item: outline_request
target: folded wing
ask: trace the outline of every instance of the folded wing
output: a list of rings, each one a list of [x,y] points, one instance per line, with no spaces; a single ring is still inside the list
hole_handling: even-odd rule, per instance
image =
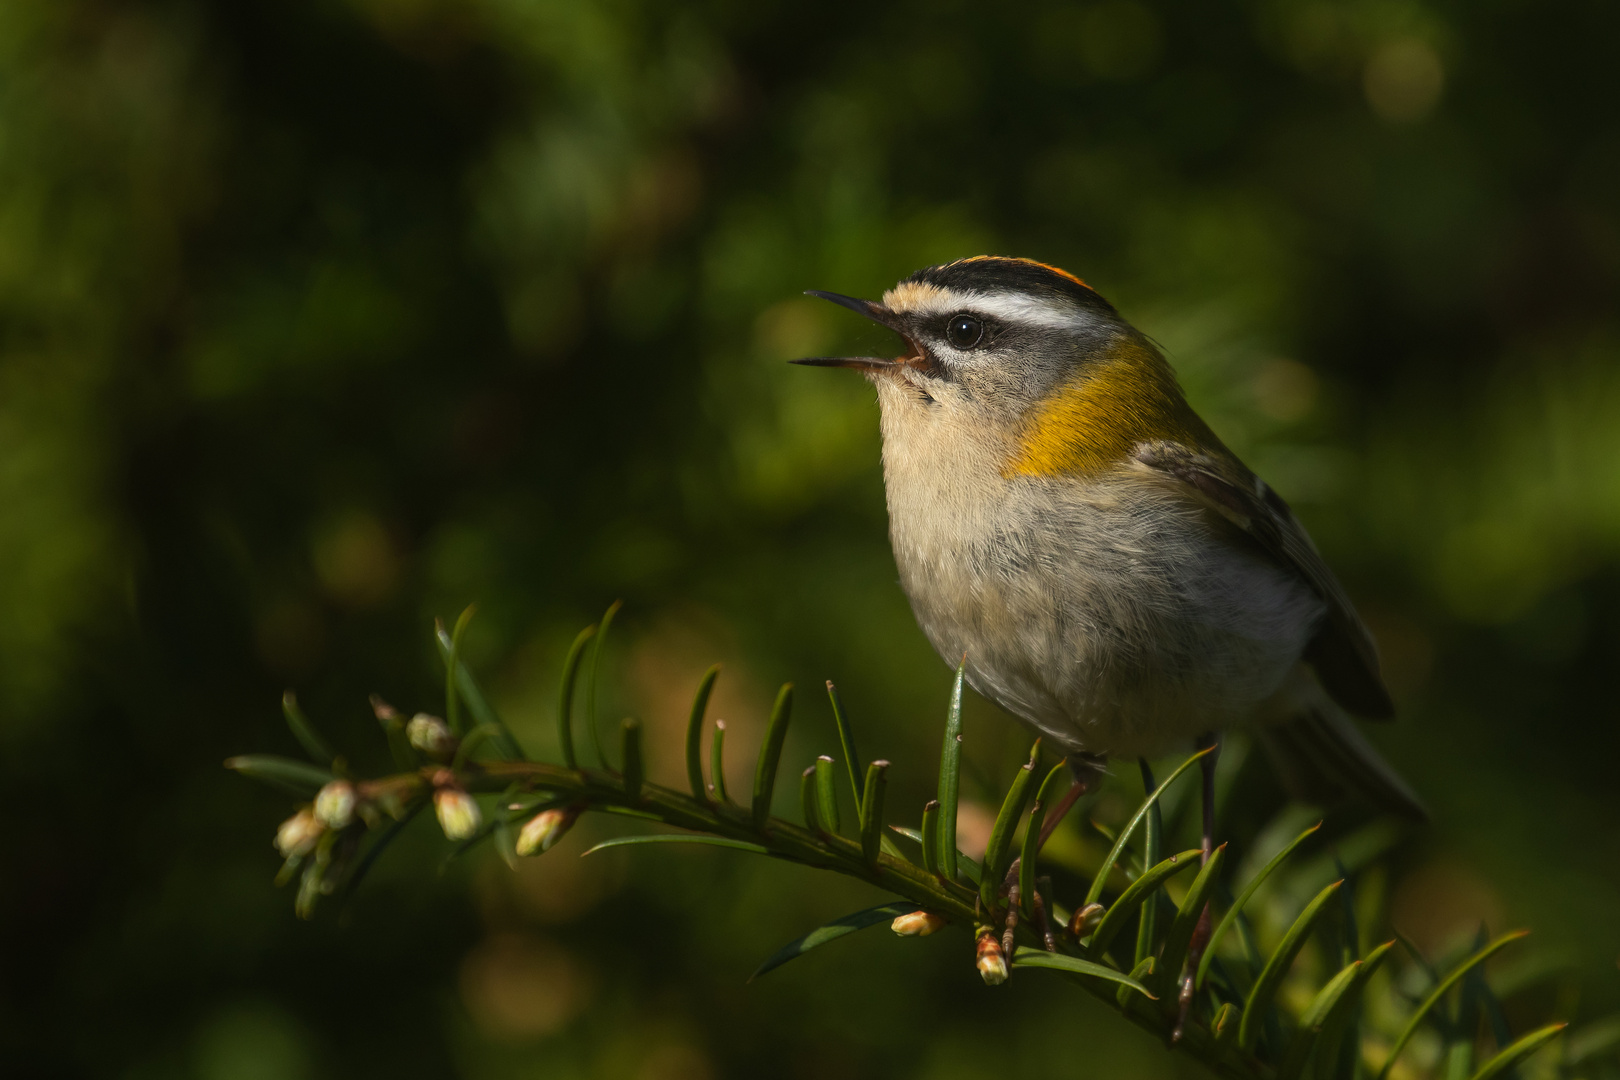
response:
[[[1134,460],[1168,482],[1179,485],[1237,527],[1271,558],[1300,575],[1328,604],[1328,614],[1308,645],[1304,656],[1332,698],[1352,714],[1367,719],[1388,719],[1394,715],[1394,705],[1383,682],[1374,641],[1342,588],[1283,499],[1232,456],[1224,452],[1210,452],[1167,441],[1141,443],[1133,452]]]

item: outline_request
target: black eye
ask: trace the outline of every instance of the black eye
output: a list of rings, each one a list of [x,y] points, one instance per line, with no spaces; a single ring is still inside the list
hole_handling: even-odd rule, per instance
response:
[[[955,315],[947,322],[946,337],[951,344],[960,349],[968,349],[978,344],[983,335],[983,324],[972,316],[964,313]]]

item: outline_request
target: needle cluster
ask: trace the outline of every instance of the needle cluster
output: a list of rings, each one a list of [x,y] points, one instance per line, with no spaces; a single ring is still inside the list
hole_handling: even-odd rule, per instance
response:
[[[993,987],[1026,968],[1050,970],[1222,1076],[1258,1080],[1448,1077],[1481,1080],[1525,1070],[1559,1077],[1614,1070],[1620,1025],[1601,1021],[1544,1054],[1566,1025],[1555,1021],[1515,1035],[1484,973],[1484,962],[1526,935],[1524,931],[1480,938],[1435,964],[1397,936],[1379,941],[1376,888],[1361,889],[1371,863],[1347,866],[1311,824],[1261,862],[1257,837],[1245,838],[1250,870],[1240,882],[1225,844],[1204,860],[1197,848],[1163,856],[1167,796],[1204,752],[1188,758],[1158,783],[1143,765],[1145,796],[1118,830],[1087,821],[1108,852],[1083,864],[1047,858],[1042,845],[1075,800],[1061,798],[1071,778],[1062,761],[1042,766],[1038,740],[1006,791],[982,860],[971,859],[955,842],[960,793],[962,669],[957,670],[947,706],[937,796],[921,808],[919,828],[896,824],[886,800],[888,761],[861,762],[845,705],[828,683],[844,769],[831,754],[817,757],[800,775],[800,822],[770,814],[793,704],[791,684],[776,695],[747,803],[733,800],[723,781],[724,728],[705,716],[718,667],[703,676],[689,715],[685,762],[689,792],[647,782],[639,723],[621,724],[618,766],[610,766],[595,723],[596,670],[616,605],[600,623],[581,632],[565,661],[558,715],[561,762],[530,761],[459,656],[469,612],[437,637],[446,673],[445,719],[419,714],[408,721],[379,698],[372,702],[401,769],[377,780],[354,777],[287,694],[283,703],[287,721],[315,764],[264,755],[232,758],[227,766],[308,799],[275,833],[284,881],[299,877],[298,911],[308,918],[323,897],[352,893],[380,853],[423,809],[431,806],[445,836],[463,851],[489,841],[508,859],[543,854],[586,812],[628,815],[681,830],[619,837],[591,848],[692,842],[765,855],[866,880],[896,899],[817,927],[764,961],[755,978],[829,941],[884,922],[903,937],[957,928],[973,949],[962,954]],[[594,766],[582,765],[575,748],[573,703],[582,670]],[[845,772],[857,817],[846,830],[838,811],[839,771]],[[1205,948],[1192,948],[1199,919],[1214,920]],[[708,774],[700,750],[705,729],[712,731]]]

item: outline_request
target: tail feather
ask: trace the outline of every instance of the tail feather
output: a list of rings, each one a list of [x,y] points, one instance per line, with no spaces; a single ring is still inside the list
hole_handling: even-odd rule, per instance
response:
[[[1263,728],[1258,734],[1291,793],[1309,802],[1332,803],[1354,796],[1411,821],[1428,821],[1428,811],[1410,786],[1385,762],[1348,717],[1331,706],[1315,706],[1284,722]]]

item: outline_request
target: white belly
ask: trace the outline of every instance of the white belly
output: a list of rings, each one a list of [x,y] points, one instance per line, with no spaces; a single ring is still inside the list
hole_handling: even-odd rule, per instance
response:
[[[1128,473],[1090,480],[1067,478],[1006,480],[973,465],[988,458],[960,444],[960,456],[931,439],[927,458],[893,434],[886,414],[884,455],[893,546],[902,582],[924,633],[950,664],[967,654],[969,682],[976,690],[1047,734],[1064,750],[1132,756],[1162,753],[1203,734],[1249,723],[1290,674],[1325,606],[1301,579],[1215,535],[1196,503],[1179,503],[1162,488]]]

